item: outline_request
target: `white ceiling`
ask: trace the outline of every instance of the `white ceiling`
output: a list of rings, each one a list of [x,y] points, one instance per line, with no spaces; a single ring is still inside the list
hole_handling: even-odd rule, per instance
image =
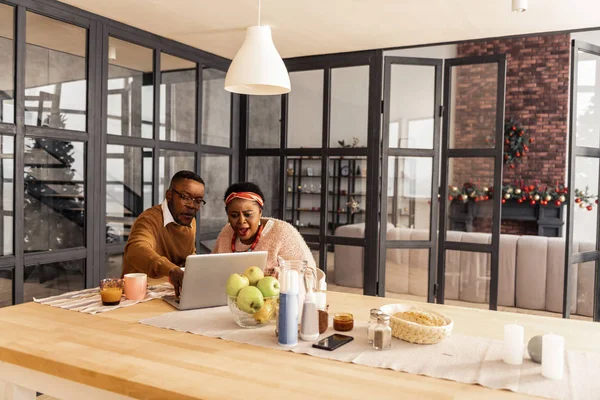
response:
[[[511,0],[262,0],[262,24],[271,25],[275,44],[283,58],[290,57],[434,43],[519,34],[596,27],[600,27],[600,0],[529,0],[529,10],[524,13],[511,13]],[[243,41],[245,28],[257,23],[258,0],[61,0],[63,2],[227,58],[232,58]]]

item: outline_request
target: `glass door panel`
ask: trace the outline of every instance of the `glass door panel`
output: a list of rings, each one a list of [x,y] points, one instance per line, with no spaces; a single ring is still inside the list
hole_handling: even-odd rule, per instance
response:
[[[386,251],[381,255],[380,270],[380,284],[384,282],[381,295],[397,298],[432,302],[434,298],[435,270],[437,254],[435,250],[437,239],[437,227],[440,126],[439,110],[441,102],[442,60],[398,57],[386,57],[384,77],[384,112],[383,133],[384,137],[382,178],[383,190],[381,209],[382,219],[380,235],[386,240]]]
[[[489,309],[497,309],[498,301],[499,257],[502,171],[504,103],[506,59],[505,55],[450,59],[445,61],[444,88],[444,105],[442,147],[440,205],[443,212],[441,219],[438,270],[437,276],[440,287],[436,299],[442,303],[447,299],[460,302],[462,306],[479,307],[489,304]]]

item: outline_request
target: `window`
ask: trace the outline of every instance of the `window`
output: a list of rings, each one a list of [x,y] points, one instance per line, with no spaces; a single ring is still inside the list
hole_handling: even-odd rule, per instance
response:
[[[107,106],[107,133],[116,135],[149,138],[153,138],[153,50],[124,41],[110,37],[108,50],[109,54]]]
[[[26,33],[25,114],[25,124],[33,126],[45,126],[60,129],[66,129],[80,131],[86,131],[86,110],[87,84],[86,71],[87,33],[85,29],[27,11]]]
[[[0,18],[2,22],[0,25],[0,53],[2,56],[0,59],[0,70],[3,72],[0,75],[0,122],[7,123],[14,123],[14,117],[15,113],[14,104],[14,24],[14,8],[0,3]]]
[[[52,139],[40,139],[26,138],[25,143],[25,199],[24,244],[26,253],[71,248],[85,245],[85,163],[84,144],[80,142],[71,142]]]
[[[160,114],[160,139],[164,140],[195,143],[196,139],[195,133],[196,113],[196,64],[189,61],[162,53],[161,58]]]

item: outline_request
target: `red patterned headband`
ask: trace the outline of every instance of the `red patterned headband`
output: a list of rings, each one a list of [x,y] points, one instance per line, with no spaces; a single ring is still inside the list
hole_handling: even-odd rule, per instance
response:
[[[261,197],[255,193],[251,192],[233,192],[226,198],[225,203],[226,207],[233,199],[239,198],[240,199],[256,201],[262,208],[264,204],[264,203]]]

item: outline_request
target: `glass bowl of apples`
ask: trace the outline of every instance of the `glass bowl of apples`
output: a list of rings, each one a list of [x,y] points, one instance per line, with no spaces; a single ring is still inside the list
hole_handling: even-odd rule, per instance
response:
[[[232,274],[228,279],[226,289],[229,309],[233,316],[236,323],[243,328],[253,328],[265,325],[276,319],[279,303],[279,282],[275,277],[269,276],[264,276],[262,269],[255,267],[250,267],[242,274]]]
[[[262,303],[254,303],[250,306],[247,306],[243,299],[233,296],[228,296],[228,306],[233,316],[236,323],[243,328],[256,328],[267,324],[276,319],[278,308],[279,295],[276,296],[262,298]]]

